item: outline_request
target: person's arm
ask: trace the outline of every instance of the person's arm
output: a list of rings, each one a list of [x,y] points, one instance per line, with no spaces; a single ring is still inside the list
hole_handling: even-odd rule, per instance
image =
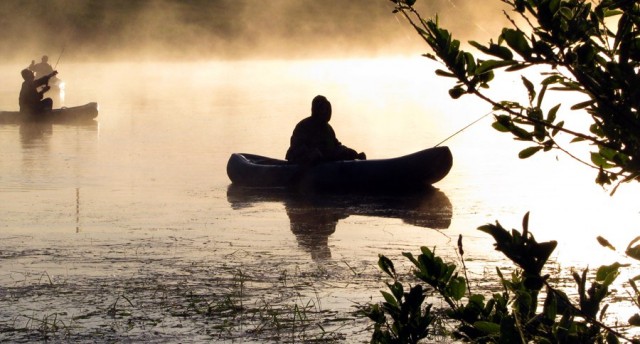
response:
[[[330,132],[336,145],[336,155],[346,159],[353,159],[366,160],[366,154],[363,152],[358,153],[357,151],[342,144],[337,138],[333,128],[329,125]]]
[[[57,75],[58,72],[57,71],[53,71],[53,72],[40,78],[35,80],[34,83],[36,86],[37,87],[48,84],[50,78],[56,75]]]
[[[50,90],[50,86],[49,85],[45,85],[39,92],[38,90],[39,99],[42,99],[44,97],[44,93],[45,93]]]

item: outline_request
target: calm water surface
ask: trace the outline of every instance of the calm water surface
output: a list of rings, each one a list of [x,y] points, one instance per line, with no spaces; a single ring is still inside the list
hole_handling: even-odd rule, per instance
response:
[[[553,257],[561,268],[596,266],[622,258],[600,247],[594,237],[604,235],[620,250],[639,233],[640,208],[637,185],[622,186],[613,198],[593,183],[596,173],[560,154],[545,154],[521,162],[516,153],[526,147],[491,129],[489,117],[446,142],[454,154],[454,167],[446,179],[437,184],[438,192],[423,198],[325,198],[303,199],[284,194],[239,192],[231,187],[224,167],[232,152],[246,152],[283,158],[293,126],[309,113],[311,99],[318,94],[326,95],[335,108],[332,124],[343,144],[365,151],[370,159],[392,157],[431,147],[490,110],[471,98],[453,102],[447,95],[449,80],[433,77],[433,66],[423,59],[389,60],[211,62],[151,64],[61,64],[58,69],[66,87],[63,105],[74,106],[97,100],[100,112],[95,125],[0,126],[0,288],[48,276],[66,279],[133,275],[158,269],[171,275],[172,266],[126,261],[127,256],[161,261],[172,259],[213,266],[227,259],[239,269],[256,263],[285,262],[299,266],[373,269],[379,253],[398,258],[403,251],[417,252],[420,245],[434,246],[445,256],[455,260],[455,242],[461,233],[464,238],[466,257],[473,276],[479,277],[506,263],[492,250],[492,239],[475,228],[498,219],[506,228],[521,229],[522,215],[531,210],[530,228],[538,240],[559,240],[559,246]],[[326,297],[324,307],[350,308],[354,303],[378,298],[382,283],[366,286],[320,284],[314,288]],[[0,109],[16,110],[21,66],[1,65]],[[15,319],[20,309],[0,320]],[[243,252],[229,258],[228,252]]]

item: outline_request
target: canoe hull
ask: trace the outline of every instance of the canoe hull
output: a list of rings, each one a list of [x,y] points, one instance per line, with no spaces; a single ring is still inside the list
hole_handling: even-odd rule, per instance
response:
[[[227,166],[227,174],[233,183],[241,186],[258,187],[288,187],[293,185],[303,170],[297,165],[293,165],[284,160],[275,159],[252,154],[242,153],[233,153],[229,159]]]
[[[303,191],[356,191],[397,190],[409,188],[429,186],[438,182],[448,174],[452,166],[452,155],[448,147],[435,147],[400,157],[388,159],[341,161],[325,163],[306,169],[294,164],[290,164],[286,161],[251,154],[235,153],[231,155],[227,165],[227,173],[232,183],[243,186],[258,187],[293,187]]]
[[[26,122],[44,122],[56,124],[73,123],[80,123],[94,120],[98,114],[98,105],[95,101],[81,106],[59,108],[43,113],[35,115],[24,114],[18,111],[0,111],[0,124],[18,124]]]

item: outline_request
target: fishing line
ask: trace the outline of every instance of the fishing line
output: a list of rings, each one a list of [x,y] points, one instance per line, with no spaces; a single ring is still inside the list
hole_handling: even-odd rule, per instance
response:
[[[434,146],[434,147],[438,147],[439,146],[448,140],[465,130],[476,123],[483,119],[489,115],[493,113],[493,110],[483,115],[479,118],[474,121],[463,128],[459,130],[442,141]]]
[[[52,68],[55,70],[65,50],[66,46],[63,45],[62,49],[56,62],[55,66]]]

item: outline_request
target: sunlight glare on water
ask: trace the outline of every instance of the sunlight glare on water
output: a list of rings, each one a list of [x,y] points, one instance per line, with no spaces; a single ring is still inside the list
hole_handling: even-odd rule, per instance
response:
[[[85,64],[61,66],[61,77],[67,84],[67,106],[98,100],[101,110],[95,127],[54,127],[29,142],[20,142],[19,127],[2,127],[2,178],[3,198],[14,199],[7,192],[15,189],[26,204],[43,190],[60,188],[72,197],[77,186],[85,193],[101,199],[103,215],[122,210],[116,202],[126,191],[134,200],[126,208],[143,218],[162,199],[167,210],[175,207],[178,200],[194,200],[193,194],[214,196],[229,183],[225,173],[226,160],[231,152],[248,152],[282,158],[293,126],[309,113],[310,99],[317,94],[324,94],[332,102],[334,110],[332,125],[343,143],[366,152],[370,158],[386,158],[405,154],[435,145],[466,125],[489,112],[491,108],[468,96],[455,102],[446,95],[452,80],[434,77],[435,63],[425,58],[406,59],[274,61],[253,61],[152,64]],[[499,220],[506,226],[518,227],[525,212],[532,211],[532,231],[542,238],[555,238],[564,243],[562,257],[588,258],[576,240],[593,241],[596,233],[605,233],[623,242],[633,236],[633,226],[638,214],[632,202],[623,200],[635,192],[636,185],[623,186],[613,198],[593,184],[594,172],[558,153],[540,154],[524,161],[517,160],[517,152],[527,146],[492,130],[490,116],[445,142],[454,152],[454,170],[438,187],[452,200],[454,214],[451,232],[463,231],[474,237],[481,235],[473,229],[484,223]],[[3,85],[1,103],[5,109],[15,109],[15,93],[10,86],[19,87],[16,76]],[[12,226],[23,227],[23,217],[7,220]],[[149,216],[150,227],[162,225]],[[5,66],[3,74],[12,75],[10,66]],[[171,218],[179,223],[180,214],[176,212]],[[91,228],[90,220],[84,227]]]
[[[557,152],[539,154],[527,160],[518,160],[517,153],[528,146],[490,128],[491,115],[443,143],[453,151],[454,165],[449,175],[437,185],[449,214],[444,228],[419,227],[406,218],[407,209],[395,209],[393,205],[316,206],[293,204],[275,196],[259,195],[236,199],[228,195],[227,159],[235,151],[283,158],[295,123],[309,115],[311,98],[323,93],[333,104],[332,125],[343,144],[365,152],[370,159],[393,157],[432,147],[490,111],[491,107],[467,95],[456,102],[447,95],[453,81],[434,76],[435,63],[425,58],[396,59],[225,61],[186,63],[101,63],[60,65],[60,76],[66,84],[65,106],[74,106],[97,100],[101,109],[95,125],[0,126],[0,242],[27,250],[30,245],[51,249],[63,242],[73,242],[90,251],[94,241],[117,247],[141,240],[176,240],[169,255],[195,243],[211,243],[203,249],[185,250],[184,259],[208,259],[205,265],[219,261],[218,250],[239,247],[259,250],[272,261],[322,264],[313,250],[317,247],[330,262],[366,261],[373,265],[379,253],[397,257],[404,251],[416,252],[421,245],[438,246],[438,251],[455,260],[455,242],[460,234],[464,237],[466,256],[476,278],[506,261],[493,250],[492,239],[475,228],[498,220],[505,228],[522,230],[522,216],[531,211],[530,230],[539,241],[556,240],[560,243],[553,257],[560,267],[608,265],[622,257],[599,246],[595,238],[602,234],[620,250],[639,233],[638,184],[622,185],[613,198],[593,182],[596,172]],[[335,222],[335,229],[318,236],[319,248],[298,235],[291,210],[320,210]],[[0,72],[7,77],[0,87],[0,110],[16,110],[20,66],[3,65]],[[66,268],[48,261],[18,263],[0,260],[0,281],[13,281],[15,272]],[[92,275],[103,271],[95,265],[83,265],[74,273]],[[356,297],[368,298],[362,293],[344,295],[346,309]],[[501,91],[505,93],[518,87],[507,86]],[[369,295],[379,295],[377,286]],[[334,293],[350,293],[346,288]]]
[[[67,106],[98,100],[101,110],[95,127],[55,126],[21,142],[18,126],[2,127],[2,186],[6,200],[17,198],[24,201],[15,211],[28,204],[36,214],[39,207],[28,202],[47,189],[59,189],[72,197],[74,188],[81,188],[86,197],[100,197],[102,215],[122,211],[116,202],[127,192],[134,200],[125,208],[144,217],[162,199],[167,210],[175,207],[178,200],[194,200],[193,194],[214,196],[229,184],[225,171],[226,160],[231,152],[248,152],[282,158],[293,126],[309,113],[310,99],[318,93],[327,96],[335,108],[332,123],[342,143],[366,152],[370,158],[386,158],[405,154],[432,146],[490,111],[489,107],[468,96],[458,101],[451,100],[446,93],[452,80],[433,76],[434,62],[424,58],[406,59],[274,61],[253,61],[152,64],[85,64],[61,66],[61,77],[67,84]],[[638,214],[632,202],[623,200],[637,190],[635,185],[623,186],[613,198],[592,183],[595,172],[556,152],[519,161],[516,153],[527,146],[492,130],[490,116],[445,142],[454,152],[454,170],[438,187],[452,200],[454,214],[451,232],[463,231],[474,237],[481,235],[473,229],[486,222],[505,221],[504,225],[517,227],[525,212],[532,211],[533,232],[544,238],[556,238],[566,243],[562,256],[588,258],[575,240],[593,241],[596,233],[606,233],[622,241],[633,237],[633,226]],[[14,109],[18,77],[12,76],[3,86],[1,103],[4,109]],[[10,225],[25,230],[22,216],[7,219]],[[153,221],[154,215],[148,217],[150,227],[164,225]],[[180,223],[180,215],[177,211],[170,218]],[[12,75],[10,66],[5,66],[3,74]],[[88,220],[84,228],[92,228]],[[120,222],[127,224],[126,215]]]

